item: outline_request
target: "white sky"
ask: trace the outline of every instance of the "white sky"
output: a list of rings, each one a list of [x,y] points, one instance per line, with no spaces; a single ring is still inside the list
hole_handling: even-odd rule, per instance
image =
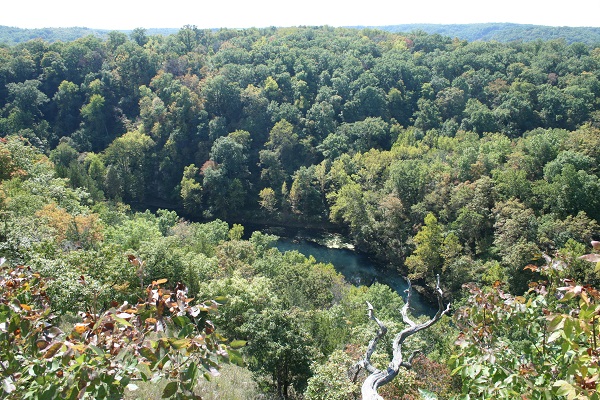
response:
[[[504,22],[556,26],[591,26],[600,27],[600,0],[506,0],[502,1],[468,0],[302,0],[289,1],[281,0],[176,0],[167,1],[149,0],[106,0],[100,1],[54,0],[7,0],[0,9],[0,25],[25,28],[64,27],[84,27],[102,29],[165,28],[179,28],[186,24],[195,25],[201,28],[240,28],[278,26],[319,25],[342,26],[359,25],[376,26],[415,23],[471,23]]]

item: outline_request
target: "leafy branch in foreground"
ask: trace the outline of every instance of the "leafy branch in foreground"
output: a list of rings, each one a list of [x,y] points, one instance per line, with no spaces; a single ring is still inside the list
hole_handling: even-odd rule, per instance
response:
[[[163,398],[193,399],[198,398],[193,389],[201,373],[208,379],[213,375],[218,375],[219,363],[230,362],[242,364],[242,357],[232,347],[244,346],[243,342],[232,342],[229,347],[224,344],[225,339],[219,336],[208,316],[219,307],[213,300],[193,305],[184,285],[178,284],[173,291],[162,288],[166,280],[155,281],[146,288],[146,297],[135,304],[112,304],[110,309],[102,313],[79,312],[80,322],[76,323],[68,334],[56,326],[49,299],[46,293],[47,283],[43,277],[24,266],[12,268],[5,267],[3,258],[0,264],[0,376],[2,380],[1,396],[8,399],[41,398],[122,398],[126,390],[136,390],[135,381],[151,381],[155,383],[163,379],[169,380],[162,394]]]
[[[544,399],[558,397],[569,399],[600,399],[600,357],[598,317],[600,313],[600,293],[594,286],[577,284],[570,276],[570,265],[562,260],[544,255],[546,264],[542,266],[529,265],[524,268],[540,274],[540,280],[530,283],[530,290],[523,296],[515,296],[505,292],[499,282],[486,289],[468,285],[471,294],[465,306],[455,313],[455,322],[461,333],[456,343],[458,347],[450,362],[454,365],[453,374],[462,377],[464,397],[474,396],[478,398],[511,399],[519,395],[531,399]],[[579,258],[597,264],[600,260],[599,254],[587,254]],[[592,242],[595,251],[600,250],[600,243]]]
[[[387,332],[387,327],[375,315],[373,306],[367,302],[369,318],[375,321],[379,327],[377,334],[370,342],[364,357],[353,368],[354,382],[362,368],[370,373],[363,383],[361,391],[363,400],[384,400],[377,392],[377,389],[393,380],[398,374],[401,367],[409,369],[412,368],[412,362],[414,357],[419,351],[414,352],[409,356],[408,360],[404,360],[404,356],[402,352],[402,346],[407,339],[420,331],[428,328],[440,320],[441,317],[448,312],[450,308],[450,303],[444,308],[443,301],[443,293],[440,287],[439,274],[437,278],[436,293],[438,301],[438,310],[432,318],[420,324],[415,323],[408,315],[411,297],[411,284],[409,279],[408,284],[408,294],[406,304],[401,308],[401,313],[403,320],[408,326],[395,336],[392,344],[393,354],[392,359],[385,370],[380,370],[374,367],[371,362],[371,357],[375,350],[378,343]]]

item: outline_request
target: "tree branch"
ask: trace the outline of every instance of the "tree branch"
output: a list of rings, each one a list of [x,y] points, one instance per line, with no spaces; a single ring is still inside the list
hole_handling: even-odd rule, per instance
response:
[[[388,383],[396,377],[401,366],[410,370],[414,357],[419,351],[413,352],[407,361],[403,361],[402,346],[406,339],[420,331],[428,328],[438,321],[445,314],[450,310],[450,303],[444,308],[443,299],[443,293],[440,287],[440,279],[438,274],[437,278],[436,293],[438,301],[438,310],[432,318],[418,325],[409,317],[408,312],[410,305],[412,286],[408,280],[408,293],[406,302],[400,311],[402,316],[403,320],[408,326],[396,335],[393,341],[393,357],[385,371],[381,371],[373,367],[369,361],[379,341],[386,333],[387,329],[383,323],[375,317],[374,311],[372,305],[367,302],[369,318],[375,321],[378,325],[379,329],[376,335],[370,342],[366,352],[365,357],[356,364],[359,371],[361,366],[371,373],[365,380],[362,386],[362,400],[384,400],[377,392],[378,388]]]
[[[374,320],[379,327],[379,329],[374,338],[370,341],[366,351],[365,356],[362,360],[358,362],[359,372],[361,367],[366,369],[369,373],[373,374],[379,372],[379,370],[372,366],[370,359],[376,348],[377,344],[382,337],[387,333],[387,328],[375,315],[373,306],[368,302],[366,302],[368,310],[368,315],[369,319]]]

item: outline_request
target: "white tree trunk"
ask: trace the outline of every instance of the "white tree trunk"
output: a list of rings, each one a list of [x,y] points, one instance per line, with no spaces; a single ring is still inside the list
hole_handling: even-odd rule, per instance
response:
[[[420,331],[428,328],[438,321],[442,316],[448,312],[450,308],[450,303],[445,308],[443,305],[442,292],[439,286],[439,276],[438,274],[436,292],[438,300],[438,310],[434,317],[424,323],[418,324],[412,321],[408,315],[408,309],[410,304],[411,294],[411,284],[408,280],[408,293],[407,300],[401,311],[402,319],[408,326],[396,335],[393,342],[393,357],[385,370],[379,370],[371,365],[370,359],[380,339],[387,333],[387,329],[383,323],[375,316],[373,308],[371,304],[367,302],[369,318],[375,321],[378,325],[379,329],[376,335],[370,342],[364,358],[358,362],[356,366],[357,370],[355,376],[356,377],[360,369],[364,368],[370,373],[363,383],[361,391],[362,400],[384,400],[377,392],[378,388],[388,383],[396,377],[401,367],[410,369],[412,365],[412,360],[416,352],[411,355],[407,361],[403,361],[402,345],[406,339]]]

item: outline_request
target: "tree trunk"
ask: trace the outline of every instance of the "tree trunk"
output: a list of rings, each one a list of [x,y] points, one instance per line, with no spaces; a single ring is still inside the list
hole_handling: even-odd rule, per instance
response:
[[[407,361],[403,360],[402,345],[407,338],[422,330],[426,329],[438,321],[442,316],[448,312],[450,308],[450,303],[445,308],[443,305],[442,292],[439,286],[439,274],[437,280],[436,292],[438,300],[438,310],[434,317],[424,323],[418,324],[412,321],[408,315],[408,311],[411,297],[411,284],[408,280],[408,293],[407,300],[401,311],[403,321],[409,326],[396,335],[393,342],[393,357],[386,370],[379,370],[371,364],[370,359],[379,341],[387,332],[387,328],[375,315],[372,305],[367,302],[369,318],[375,321],[378,325],[379,329],[376,335],[370,342],[364,358],[355,365],[356,371],[355,378],[358,374],[358,371],[362,368],[366,369],[370,374],[363,383],[361,391],[362,400],[384,400],[377,392],[378,388],[392,381],[397,375],[401,367],[409,369],[412,367],[412,360],[417,352],[413,352]]]

